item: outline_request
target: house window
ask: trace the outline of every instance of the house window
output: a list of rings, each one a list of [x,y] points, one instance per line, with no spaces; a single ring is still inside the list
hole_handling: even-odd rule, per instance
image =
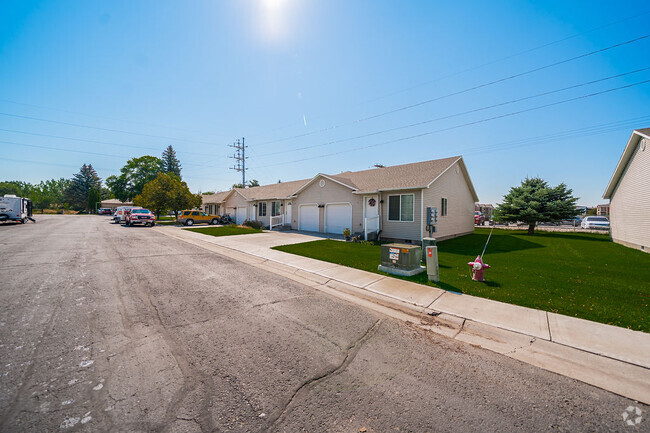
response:
[[[447,212],[448,206],[447,198],[442,198],[441,201],[441,216],[447,216]]]
[[[265,217],[266,215],[266,207],[267,203],[265,202],[261,202],[259,203],[258,204],[258,215],[261,217]]]
[[[273,202],[272,203],[272,212],[271,216],[279,216],[281,213],[281,208],[280,203],[279,201],[275,201]]]
[[[414,215],[414,194],[405,194],[403,195],[392,195],[388,197],[389,205],[389,210],[388,221],[395,221],[412,222]]]

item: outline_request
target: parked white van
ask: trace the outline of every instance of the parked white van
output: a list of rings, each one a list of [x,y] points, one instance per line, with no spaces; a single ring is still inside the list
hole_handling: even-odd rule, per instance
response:
[[[126,217],[125,212],[126,210],[135,209],[141,209],[141,207],[131,206],[121,206],[123,207],[118,207],[113,215],[113,219],[115,224],[125,223],[126,221]]]

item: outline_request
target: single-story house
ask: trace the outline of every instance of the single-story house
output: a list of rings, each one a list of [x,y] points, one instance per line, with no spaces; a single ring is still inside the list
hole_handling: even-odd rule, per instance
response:
[[[222,205],[225,201],[228,196],[234,191],[231,190],[227,191],[219,192],[212,194],[202,194],[202,203],[201,210],[208,213],[212,215],[220,215],[223,209]]]
[[[113,211],[114,211],[118,208],[116,207],[127,206],[134,206],[133,202],[123,202],[117,199],[106,199],[108,200],[103,200],[102,199],[100,208],[109,208]]]
[[[610,200],[610,234],[612,241],[634,248],[649,252],[650,248],[650,189],[650,128],[634,130],[630,137],[604,193],[602,198]]]
[[[377,236],[386,239],[420,244],[423,237],[428,236],[426,216],[427,207],[437,208],[438,214],[435,237],[440,240],[470,233],[474,231],[474,208],[478,198],[462,156],[352,172],[348,171],[334,175],[319,173],[295,191],[292,196],[292,228],[298,230],[340,234],[348,227],[353,234],[363,234],[367,240]]]
[[[262,222],[265,227],[290,226],[292,218],[292,194],[310,180],[307,179],[295,181],[284,182],[242,189],[237,189],[240,194],[245,197],[248,202],[248,219]]]

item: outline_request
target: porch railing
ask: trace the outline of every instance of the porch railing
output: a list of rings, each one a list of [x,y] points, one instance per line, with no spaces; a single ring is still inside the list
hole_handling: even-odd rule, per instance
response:
[[[368,241],[368,235],[371,233],[378,233],[379,231],[379,216],[375,216],[377,217],[365,218],[364,221],[364,239]]]
[[[271,230],[275,227],[284,225],[284,220],[285,214],[280,214],[282,215],[275,216],[271,216],[270,221],[270,228]]]

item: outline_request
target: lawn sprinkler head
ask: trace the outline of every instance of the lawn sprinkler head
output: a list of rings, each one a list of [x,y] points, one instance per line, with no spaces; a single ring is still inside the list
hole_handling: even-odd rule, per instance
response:
[[[485,270],[491,267],[487,264],[483,263],[481,256],[477,256],[477,258],[472,262],[468,262],[468,264],[472,269],[472,280],[477,281],[484,282],[484,274]]]

